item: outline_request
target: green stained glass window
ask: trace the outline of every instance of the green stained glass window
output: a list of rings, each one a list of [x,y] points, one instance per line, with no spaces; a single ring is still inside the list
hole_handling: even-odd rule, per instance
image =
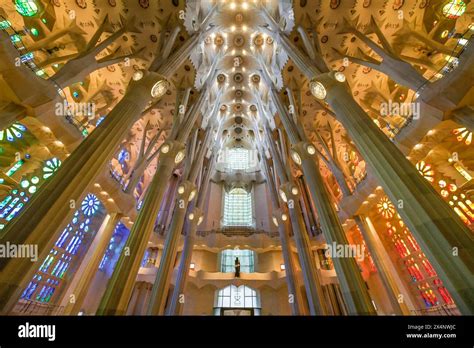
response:
[[[39,11],[39,6],[38,6],[36,1],[30,0],[15,0],[15,4],[17,12],[21,14],[22,16],[31,17],[36,15]]]
[[[0,21],[0,29],[3,29],[1,30],[9,28],[11,25],[11,23],[7,20],[2,20],[4,21]]]

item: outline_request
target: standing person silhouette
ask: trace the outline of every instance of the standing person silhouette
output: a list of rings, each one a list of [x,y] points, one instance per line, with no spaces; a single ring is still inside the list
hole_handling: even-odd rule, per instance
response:
[[[235,277],[240,277],[240,262],[238,258],[239,257],[236,257],[235,262]]]

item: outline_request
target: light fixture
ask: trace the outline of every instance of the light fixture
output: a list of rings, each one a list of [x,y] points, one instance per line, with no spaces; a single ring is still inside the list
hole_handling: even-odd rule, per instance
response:
[[[279,191],[280,195],[280,196],[285,203],[288,201],[287,198],[287,197],[284,191],[280,189]]]
[[[193,214],[195,213],[191,213],[188,215],[188,219],[192,221],[193,220],[194,220],[195,215]]]
[[[183,194],[185,190],[185,187],[182,185],[181,184],[178,188],[178,192],[179,194]]]
[[[283,271],[286,269],[285,264],[281,264],[280,266],[280,270]]]
[[[313,155],[316,153],[316,149],[313,145],[308,145],[306,148],[306,152],[307,150],[308,154]]]
[[[133,73],[132,78],[134,81],[138,81],[142,79],[144,74],[142,70],[138,70]]]
[[[181,162],[184,158],[185,156],[185,152],[182,150],[178,152],[175,157],[175,164],[177,164]]]
[[[188,201],[192,201],[196,194],[196,189],[192,190],[189,196],[189,197]]]
[[[336,72],[334,75],[335,79],[340,82],[341,82],[341,83],[346,81],[346,76],[341,72]]]
[[[322,100],[326,98],[327,93],[326,89],[323,84],[317,81],[311,81],[309,85],[311,93],[317,98]]]
[[[273,215],[272,220],[273,222],[276,227],[278,227],[279,226],[277,218],[274,216]]]
[[[296,164],[300,165],[302,164],[302,160],[299,154],[295,151],[291,151],[291,156],[293,160]]]
[[[167,81],[163,80],[160,80],[154,84],[151,90],[151,96],[154,98],[158,98],[164,95],[166,92],[168,88],[168,84]]]
[[[297,195],[299,192],[298,188],[295,186],[294,185],[291,189],[291,191],[293,195]]]
[[[288,217],[286,214],[282,214],[281,218],[283,221],[287,221]]]
[[[195,263],[191,262],[190,265],[190,269],[193,270],[195,269]]]
[[[168,144],[166,144],[161,147],[161,152],[164,154],[168,153],[170,149],[170,145]]]
[[[202,216],[200,216],[198,220],[197,225],[198,227],[203,221],[204,217]]]

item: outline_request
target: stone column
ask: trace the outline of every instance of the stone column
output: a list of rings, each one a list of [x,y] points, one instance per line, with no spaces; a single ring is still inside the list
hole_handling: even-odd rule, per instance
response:
[[[198,225],[202,222],[203,217],[202,212],[199,208],[190,209],[190,214],[188,214],[186,233],[184,241],[184,246],[182,251],[181,258],[177,274],[175,285],[169,306],[166,311],[166,315],[180,315],[183,307],[179,297],[184,296],[184,301],[186,301],[186,297],[184,294],[185,287],[191,263],[195,237]]]
[[[315,262],[315,258],[312,252],[308,234],[305,228],[301,214],[301,210],[297,204],[297,200],[292,200],[290,212],[291,220],[295,242],[298,252],[298,256],[302,269],[309,309],[311,315],[321,315],[326,313],[325,306],[323,300],[323,294]],[[279,154],[269,136],[269,130],[266,131],[270,152],[275,165],[275,169],[285,189],[280,192],[280,197],[285,197],[288,204],[288,197],[293,197],[292,188],[297,185],[290,185]],[[288,215],[284,212],[280,217],[283,222],[288,220]],[[289,190],[288,196],[286,190]],[[295,195],[298,195],[298,190]],[[281,192],[285,193],[282,196]]]
[[[295,262],[291,248],[289,233],[289,227],[288,218],[286,221],[282,220],[282,212],[279,201],[276,186],[267,164],[266,159],[263,159],[263,168],[265,172],[266,179],[274,212],[273,215],[273,221],[278,229],[285,267],[286,279],[289,296],[293,296],[293,300],[290,304],[293,315],[301,315],[305,314],[306,310],[304,307],[301,293],[297,284],[295,266]],[[260,153],[264,154],[263,149]]]
[[[469,131],[473,132],[474,130],[474,107],[472,106],[466,106],[464,107],[456,110],[452,112],[451,116],[452,120],[467,128]]]
[[[155,223],[158,225],[162,225],[164,229],[159,231],[160,234],[163,234],[168,222],[170,214],[176,193],[176,191],[179,181],[179,177],[176,173],[170,177],[170,182],[166,193],[166,197],[164,203],[160,209],[161,213],[162,213]]]
[[[98,270],[101,261],[112,237],[116,226],[123,215],[119,213],[111,213],[108,217],[105,228],[100,235],[95,237],[100,239],[97,244],[90,245],[93,247],[92,254],[75,288],[71,294],[74,295],[74,303],[68,302],[64,310],[64,315],[76,315],[80,312],[81,308],[90,286]]]
[[[25,117],[27,113],[27,109],[23,106],[12,102],[4,102],[0,101],[0,129],[5,129],[13,123],[18,121]]]
[[[171,225],[167,234],[160,262],[152,292],[151,298],[147,313],[150,315],[160,315],[164,314],[165,305],[168,293],[168,287],[172,274],[177,253],[177,248],[183,227],[188,204],[192,199],[196,191],[195,185],[189,181],[184,181],[178,188],[178,195]]]
[[[148,242],[151,236],[159,209],[170,178],[174,169],[178,159],[183,159],[180,155],[177,159],[178,153],[184,152],[184,145],[177,142],[168,142],[162,148],[156,172],[148,188],[141,208],[137,218],[133,225],[126,243],[109,282],[100,303],[96,314],[101,315],[122,315],[126,312],[129,300],[132,293],[138,271]],[[162,153],[165,148],[166,153]]]
[[[341,225],[336,211],[318,167],[314,159],[302,152],[302,142],[295,147],[301,160],[300,164],[307,181],[310,192],[317,208],[322,230],[327,243],[333,245],[342,246],[349,245],[346,235]],[[348,311],[350,315],[375,315],[376,313],[366,286],[354,257],[349,257],[352,255],[344,255],[347,257],[332,257],[342,292]],[[295,154],[291,156],[295,159]]]
[[[472,274],[474,270],[474,240],[470,231],[451,208],[434,189],[418,172],[416,168],[385,135],[352,97],[344,75],[339,72],[327,72],[317,68],[315,63],[302,54],[285,35],[280,34],[281,42],[290,57],[310,81],[310,87],[312,94],[328,103],[344,127],[391,200],[402,204],[404,208],[399,208],[398,212],[413,234],[454,299],[462,314],[474,314],[474,278]],[[472,60],[471,56],[463,55],[464,59]]]
[[[453,297],[462,314],[474,314],[474,278],[472,274],[474,267],[474,240],[471,232],[463,223],[453,210],[434,189],[429,182],[422,177],[416,168],[376,125],[352,97],[342,75],[333,73],[328,73],[315,77],[311,82],[313,94],[323,99],[330,105],[356,145],[370,168],[391,200],[399,206],[397,210],[413,234],[437,272],[439,276]]]
[[[145,73],[141,80],[131,82],[127,93],[96,130],[90,134],[64,162],[59,170],[37,192],[20,215],[5,228],[1,237],[1,243],[9,242],[13,244],[34,244],[38,245],[40,261],[44,258],[61,232],[60,227],[64,219],[71,211],[70,200],[78,201],[103,167],[112,156],[118,145],[152,97],[151,93],[152,87],[159,83],[166,89],[168,84],[164,77],[155,73]],[[23,288],[33,275],[36,268],[29,260],[20,258],[8,259],[0,259],[0,312],[5,313],[9,308],[18,299]]]
[[[306,293],[310,309],[311,315],[328,315],[324,295],[321,285],[321,278],[318,272],[315,262],[315,257],[304,222],[301,209],[299,203],[299,191],[295,185],[288,182],[280,187],[280,194],[284,202],[288,204],[288,210],[295,241],[298,249],[298,254],[303,272],[306,288]]]
[[[290,130],[289,138],[292,145],[291,156],[294,162],[301,167],[305,177],[313,200],[316,206],[322,229],[327,243],[343,246],[350,244],[339,221],[338,215],[317,164],[316,149],[313,145],[308,143],[303,138],[300,142],[300,137],[296,132],[295,126],[291,119],[289,114],[275,88],[271,88],[270,93],[271,97],[274,102],[286,131],[286,129]],[[358,266],[354,257],[343,257],[333,258],[334,264],[341,287],[342,292],[350,314],[376,315],[376,312],[371,300],[367,287],[361,276]]]
[[[379,251],[379,248],[384,247],[378,244],[372,234],[377,232],[369,227],[363,216],[358,215],[358,216],[353,217],[363,237],[372,258],[377,269],[378,274],[389,298],[390,303],[395,315],[410,315],[410,312],[406,304],[397,302],[401,293],[387,266],[386,267],[385,261]]]

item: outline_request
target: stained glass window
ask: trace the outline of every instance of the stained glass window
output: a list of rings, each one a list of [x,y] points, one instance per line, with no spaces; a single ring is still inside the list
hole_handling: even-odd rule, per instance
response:
[[[112,237],[106,250],[99,266],[99,270],[103,271],[109,274],[112,273],[129,234],[129,229],[123,224],[120,221],[116,226]]]
[[[450,19],[455,19],[463,15],[466,10],[467,7],[464,1],[458,0],[451,0],[443,7],[442,11],[444,16]]]
[[[243,273],[250,273],[255,272],[254,267],[254,251],[249,250],[228,249],[221,252],[221,272],[226,273],[235,272],[235,260],[238,256],[240,264],[240,271]]]
[[[91,194],[87,194],[81,205],[82,212],[87,216],[91,216],[95,214],[99,207],[100,203],[98,199],[95,195]]]
[[[21,14],[23,16],[30,17],[34,16],[39,12],[39,8],[36,1],[30,0],[15,0],[15,4],[17,12]]]
[[[36,273],[22,294],[21,298],[45,303],[50,302],[54,295],[58,297],[66,280],[68,272],[73,273],[77,268],[82,257],[89,247],[105,216],[103,206],[94,195],[88,194],[82,203],[81,208],[86,202],[86,207],[91,199],[100,203],[95,210],[86,210],[91,213],[88,216],[83,209],[76,210],[69,224],[65,227],[48,255],[44,260]]]
[[[52,159],[46,161],[44,166],[43,167],[43,178],[46,179],[53,175],[58,169],[61,164],[61,162],[60,160],[56,158],[52,158]]]
[[[8,140],[6,141],[12,142],[23,137],[23,133],[27,130],[25,126],[19,123],[15,123],[3,130],[0,130],[0,141],[3,141]]]
[[[235,188],[229,192],[225,192],[224,203],[224,209],[223,226],[236,226],[253,227],[253,217],[252,194],[248,192],[241,188]]]
[[[12,189],[9,193],[0,203],[0,230],[4,229],[7,223],[19,214],[31,197],[38,189],[46,179],[53,175],[59,167],[61,162],[58,158],[53,158],[46,161],[42,169],[40,168],[27,176],[23,177],[20,181],[19,187]],[[24,160],[19,160],[5,175],[10,176],[24,163]],[[48,167],[48,163],[54,163],[57,165],[53,168],[49,168],[48,176],[39,174]]]

